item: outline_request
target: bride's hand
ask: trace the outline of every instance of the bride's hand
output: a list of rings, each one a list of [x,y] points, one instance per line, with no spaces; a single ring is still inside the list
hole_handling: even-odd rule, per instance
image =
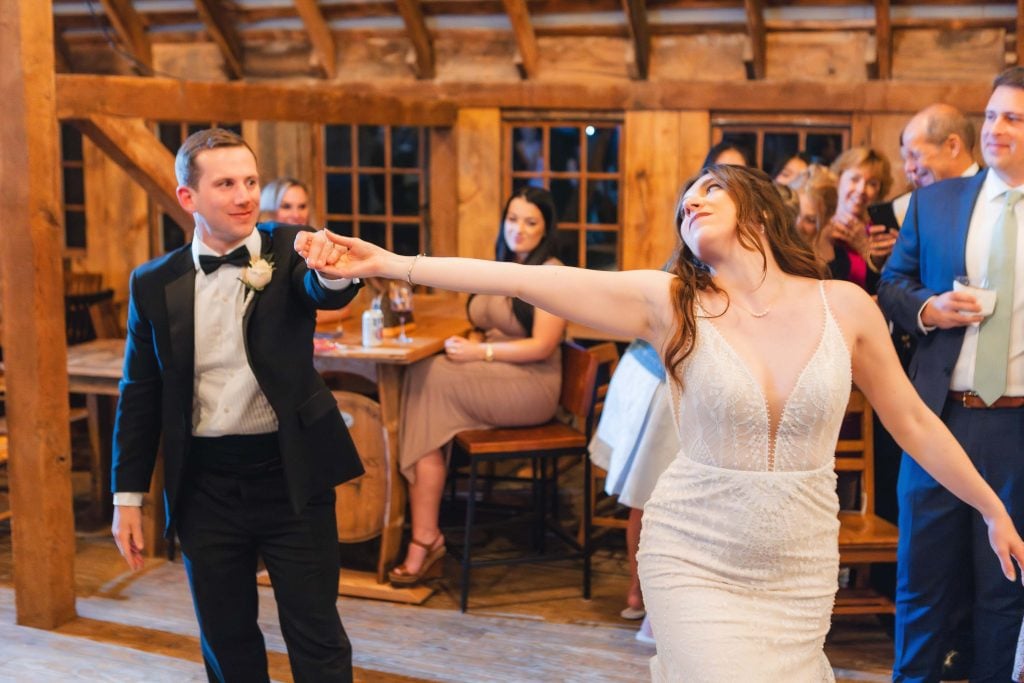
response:
[[[1024,542],[1014,526],[1013,521],[1005,510],[1000,516],[986,519],[990,544],[998,558],[1003,572],[1009,581],[1019,577],[1024,583],[1024,571],[1018,572],[1018,568],[1024,568]],[[1017,568],[1014,567],[1014,559],[1016,562]]]

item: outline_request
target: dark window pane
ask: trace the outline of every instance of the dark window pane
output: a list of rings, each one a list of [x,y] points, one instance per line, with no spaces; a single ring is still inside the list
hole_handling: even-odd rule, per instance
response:
[[[795,133],[765,133],[762,163],[761,169],[771,174],[777,166],[785,162],[799,151],[799,136]]]
[[[239,122],[235,122],[227,123],[219,122],[218,127],[235,133],[240,136],[242,135],[242,124]]]
[[[607,231],[587,231],[586,254],[587,268],[605,270],[617,270],[618,266],[617,254],[619,233]]]
[[[422,252],[420,244],[419,229],[419,225],[396,224],[392,226],[393,238],[393,251],[401,255],[414,255]]]
[[[729,142],[737,145],[741,147],[747,152],[748,156],[756,162],[757,136],[756,132],[746,132],[728,131],[724,133],[722,138],[723,142]]]
[[[325,130],[325,154],[327,166],[344,167],[350,167],[352,163],[350,126],[344,125],[326,125]]]
[[[86,248],[86,230],[85,215],[83,211],[71,210],[65,212],[64,216],[65,220],[65,243],[68,248]]]
[[[513,170],[520,171],[538,172],[544,170],[544,155],[542,129],[530,127],[513,128]]]
[[[359,225],[359,237],[364,240],[368,241],[383,247],[386,246],[386,224],[377,222],[361,222]]]
[[[179,123],[160,123],[158,126],[160,140],[165,147],[173,153],[176,153],[182,142],[181,127]]]
[[[837,133],[835,134],[830,134],[808,133],[806,140],[806,151],[812,157],[818,157],[821,163],[828,165],[837,157],[842,150],[842,135]]]
[[[74,126],[67,124],[61,124],[61,151],[62,159],[66,161],[82,161],[82,138],[81,134]]]
[[[415,127],[396,127],[391,128],[391,144],[392,166],[400,168],[419,168],[419,143],[420,129]]]
[[[347,236],[353,236],[353,225],[351,221],[327,221],[327,229],[335,233]]]
[[[84,182],[83,169],[79,168],[63,168],[64,197],[64,204],[80,205],[84,203]]]
[[[580,129],[576,127],[551,128],[550,141],[551,171],[576,172],[580,171]]]
[[[359,214],[364,215],[385,215],[385,174],[359,174]]]
[[[392,211],[393,215],[412,216],[420,215],[419,199],[419,187],[420,177],[416,174],[392,174]]]
[[[589,125],[585,130],[587,136],[588,152],[588,170],[595,172],[613,173],[618,171],[618,155],[619,133],[618,127],[610,128],[596,128]]]
[[[327,212],[330,214],[351,214],[353,210],[352,197],[352,178],[350,174],[327,173]]]
[[[187,127],[188,135],[191,135],[199,131],[208,129],[211,126],[207,123],[189,123]]]
[[[566,179],[551,179],[551,191],[554,201],[559,223],[574,223],[579,222],[579,181]]]
[[[579,231],[575,230],[559,230],[558,239],[558,251],[559,257],[564,264],[570,266],[579,266]]]
[[[161,212],[161,228],[164,253],[169,252],[185,244],[185,234],[179,225],[168,215]]]
[[[590,181],[587,208],[587,222],[599,224],[618,224],[618,181],[602,180],[600,181]]]
[[[384,167],[384,156],[385,126],[358,126],[358,155],[360,167]]]
[[[544,182],[542,178],[538,177],[530,177],[526,178],[520,177],[513,179],[513,193],[525,187],[533,187],[544,188]]]

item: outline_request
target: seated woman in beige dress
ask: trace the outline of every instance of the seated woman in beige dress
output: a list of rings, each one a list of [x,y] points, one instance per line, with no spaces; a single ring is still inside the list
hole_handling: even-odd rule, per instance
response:
[[[445,341],[445,353],[410,367],[403,385],[400,439],[400,467],[409,484],[412,536],[404,562],[388,573],[392,584],[410,585],[420,581],[445,553],[445,541],[438,524],[440,503],[448,466],[442,449],[461,430],[503,426],[525,426],[547,422],[555,413],[559,399],[561,379],[560,345],[566,325],[565,321],[520,300],[503,296],[479,295],[471,298],[467,307],[470,322],[484,333],[481,342],[453,336]],[[533,264],[557,264],[555,207],[549,191],[528,186],[517,191],[506,204],[496,244],[496,260]]]

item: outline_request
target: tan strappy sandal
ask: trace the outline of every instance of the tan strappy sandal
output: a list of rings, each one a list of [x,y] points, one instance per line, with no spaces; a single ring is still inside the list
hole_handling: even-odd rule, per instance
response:
[[[441,574],[442,565],[439,561],[446,555],[446,548],[443,534],[439,534],[435,540],[429,544],[410,538],[410,543],[425,549],[427,553],[418,572],[412,573],[407,570],[404,563],[389,571],[388,576],[390,583],[397,586],[410,586],[415,585],[428,578],[438,578]]]

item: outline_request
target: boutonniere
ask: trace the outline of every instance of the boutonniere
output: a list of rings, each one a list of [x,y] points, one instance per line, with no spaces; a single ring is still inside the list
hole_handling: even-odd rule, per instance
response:
[[[246,288],[255,292],[262,291],[270,281],[274,270],[274,266],[272,258],[262,258],[251,260],[249,266],[242,270],[239,280],[244,284]]]

